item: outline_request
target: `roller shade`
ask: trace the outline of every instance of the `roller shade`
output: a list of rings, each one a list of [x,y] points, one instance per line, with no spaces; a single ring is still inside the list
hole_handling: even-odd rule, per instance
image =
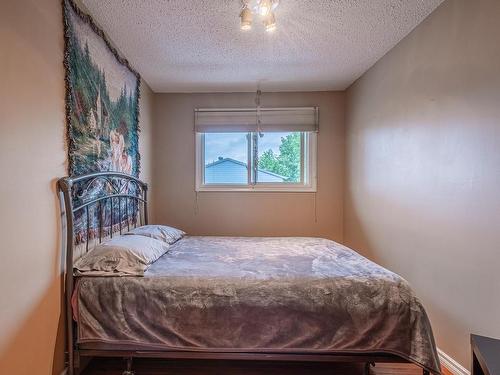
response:
[[[256,131],[267,132],[317,132],[319,129],[319,111],[317,107],[290,107],[288,108],[263,108],[259,109],[261,122],[260,127],[258,127],[258,111],[256,108],[214,109],[195,109],[195,131],[199,133],[216,132],[252,132]]]

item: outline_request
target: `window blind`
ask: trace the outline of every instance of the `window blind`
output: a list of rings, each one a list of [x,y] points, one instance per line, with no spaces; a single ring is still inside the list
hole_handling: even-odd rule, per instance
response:
[[[319,109],[316,107],[289,107],[287,108],[244,108],[222,109],[195,109],[195,131],[199,133],[224,132],[319,132]],[[260,125],[257,119],[260,117]]]

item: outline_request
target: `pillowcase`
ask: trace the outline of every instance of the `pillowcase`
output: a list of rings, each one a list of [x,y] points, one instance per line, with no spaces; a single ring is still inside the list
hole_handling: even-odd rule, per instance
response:
[[[181,230],[171,227],[163,225],[146,225],[144,226],[138,227],[126,233],[126,235],[138,235],[153,238],[167,243],[172,244],[184,237],[186,233]]]
[[[169,245],[164,242],[152,238],[136,235],[129,235],[127,236],[120,236],[100,244],[80,258],[74,265],[74,275],[79,276],[143,276],[149,265],[155,261],[169,250]]]

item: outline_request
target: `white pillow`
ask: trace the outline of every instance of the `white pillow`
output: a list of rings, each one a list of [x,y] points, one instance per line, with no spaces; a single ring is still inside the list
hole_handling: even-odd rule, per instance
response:
[[[74,265],[74,273],[78,276],[124,276],[128,275],[137,276],[143,276],[149,265],[155,261],[169,250],[169,244],[152,238],[136,235],[129,235],[125,236],[120,236],[100,244],[79,259]]]
[[[146,225],[139,227],[135,228],[127,233],[127,235],[138,235],[153,238],[167,243],[172,244],[184,237],[186,233],[181,230],[172,227],[161,225]]]

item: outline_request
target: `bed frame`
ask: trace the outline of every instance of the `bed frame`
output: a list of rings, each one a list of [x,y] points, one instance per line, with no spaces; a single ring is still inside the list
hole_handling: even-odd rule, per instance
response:
[[[364,364],[365,374],[369,374],[370,367],[378,363],[411,363],[407,360],[395,354],[381,353],[275,353],[220,351],[198,352],[174,350],[162,351],[136,350],[111,350],[80,348],[77,342],[76,323],[73,319],[72,313],[71,300],[74,289],[73,265],[79,255],[76,253],[77,247],[84,253],[89,251],[91,241],[100,242],[106,238],[127,231],[132,227],[148,224],[148,185],[133,176],[116,172],[100,172],[85,175],[61,178],[58,182],[58,192],[61,204],[63,233],[66,250],[65,255],[65,308],[67,332],[66,337],[68,375],[76,375],[80,373],[84,364],[92,357],[117,357],[125,359],[123,375],[133,375],[132,364],[133,358],[144,358],[218,360],[273,361],[296,362],[351,362]],[[79,234],[75,229],[77,218],[82,222],[82,215],[85,219],[83,230],[80,223]],[[97,197],[94,191],[97,187],[102,191]],[[429,369],[423,368],[423,375],[429,375]],[[114,216],[118,206],[118,219]],[[91,211],[93,216],[92,225],[90,219]],[[97,225],[94,219],[97,215]],[[76,244],[78,238],[80,244]]]

